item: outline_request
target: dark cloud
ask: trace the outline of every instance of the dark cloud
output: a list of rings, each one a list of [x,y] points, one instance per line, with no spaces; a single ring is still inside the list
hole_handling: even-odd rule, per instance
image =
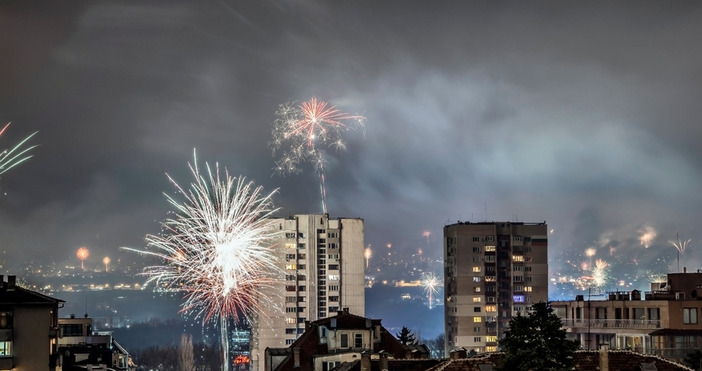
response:
[[[317,176],[308,168],[303,174],[285,177],[271,176],[270,130],[277,104],[316,96],[369,119],[364,132],[348,133],[349,151],[331,155],[326,173],[331,216],[356,216],[366,218],[367,243],[379,247],[391,242],[408,253],[424,246],[423,229],[432,230],[438,257],[442,225],[459,220],[546,220],[554,230],[550,242],[554,253],[581,260],[585,249],[594,245],[602,257],[631,271],[672,270],[669,241],[677,233],[696,242],[702,239],[697,228],[702,202],[698,193],[702,170],[698,98],[702,87],[701,8],[691,3],[462,2],[431,4],[416,2],[258,2],[242,4],[215,0],[196,4],[177,1],[74,2],[70,7],[32,2],[2,2],[0,14],[0,122],[15,122],[0,144],[5,146],[38,129],[36,157],[1,179],[0,230],[8,261],[20,263],[24,258],[71,259],[78,245],[88,245],[104,254],[116,254],[117,246],[140,246],[146,233],[156,233],[168,207],[161,193],[173,191],[164,173],[185,184],[190,180],[186,164],[196,147],[201,161],[218,162],[233,173],[246,175],[268,189],[281,188],[277,200],[284,213],[319,212]],[[659,232],[647,249],[638,240],[645,225]],[[688,256],[690,264],[701,264],[694,247]],[[551,271],[572,269],[555,259]],[[639,266],[626,259],[635,255]],[[606,255],[612,245],[617,255]]]

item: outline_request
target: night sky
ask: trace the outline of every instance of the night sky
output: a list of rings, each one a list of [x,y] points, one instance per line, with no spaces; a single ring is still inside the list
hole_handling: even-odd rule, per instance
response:
[[[399,254],[408,256],[423,247],[427,255],[441,257],[442,226],[458,221],[511,220],[548,223],[551,274],[581,275],[585,249],[596,248],[595,258],[609,261],[614,282],[677,269],[675,249],[667,242],[677,237],[693,240],[682,258],[688,269],[702,268],[702,145],[702,6],[693,2],[553,2],[285,1],[153,1],[0,1],[0,123],[13,122],[0,143],[5,149],[36,130],[34,158],[0,177],[0,241],[7,273],[18,272],[27,260],[74,262],[78,246],[90,247],[92,264],[98,267],[103,256],[134,260],[121,246],[143,247],[145,234],[158,233],[169,207],[162,192],[174,193],[166,172],[184,185],[192,180],[187,168],[195,147],[202,162],[217,163],[270,189],[280,188],[276,201],[283,214],[321,212],[317,175],[308,166],[302,174],[282,177],[273,174],[274,159],[268,146],[278,104],[317,97],[368,120],[364,131],[346,133],[349,150],[328,157],[327,186],[330,217],[364,217],[367,243],[379,252],[389,242]],[[646,230],[656,232],[646,247],[640,240]],[[427,247],[424,230],[432,233]]]

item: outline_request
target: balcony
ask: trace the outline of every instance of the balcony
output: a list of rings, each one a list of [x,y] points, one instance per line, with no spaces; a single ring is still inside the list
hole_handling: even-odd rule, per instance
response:
[[[606,328],[613,329],[657,329],[661,328],[661,321],[659,320],[620,319],[593,319],[588,321],[587,319],[562,319],[563,327],[580,328],[598,328],[602,329]]]

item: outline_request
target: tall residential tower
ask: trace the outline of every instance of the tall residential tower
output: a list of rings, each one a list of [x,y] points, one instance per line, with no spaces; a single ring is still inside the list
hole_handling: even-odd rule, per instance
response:
[[[547,223],[500,222],[460,223],[444,226],[444,244],[445,288],[444,292],[445,314],[445,349],[447,353],[458,347],[479,352],[497,351],[497,340],[502,337],[512,316],[520,312],[525,313],[533,303],[548,300]]]
[[[264,356],[266,348],[283,348],[291,344],[305,331],[305,321],[315,321],[329,316],[333,316],[343,309],[348,308],[349,313],[365,317],[364,265],[363,255],[364,249],[364,220],[359,218],[342,218],[332,219],[327,215],[306,215],[293,216],[274,220],[281,231],[278,247],[280,266],[285,272],[284,282],[273,288],[269,296],[277,298],[279,302],[279,308],[265,308],[253,325],[251,346],[252,370],[264,370],[265,366]]]

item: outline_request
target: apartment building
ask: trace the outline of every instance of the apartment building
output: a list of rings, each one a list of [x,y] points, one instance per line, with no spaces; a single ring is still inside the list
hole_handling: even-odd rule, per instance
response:
[[[0,274],[0,370],[30,371],[43,370],[56,370],[58,362],[57,344],[58,336],[58,309],[63,306],[64,300],[52,298],[18,286],[16,282],[16,276],[9,275],[6,282]]]
[[[497,351],[497,342],[508,328],[509,320],[519,312],[526,313],[534,302],[548,301],[547,223],[503,222],[459,222],[444,227],[444,243],[445,287],[444,291],[445,329],[445,350],[447,355],[452,350],[460,347],[480,353]]]
[[[283,348],[292,344],[305,330],[305,323],[336,315],[338,311],[346,310],[353,315],[365,316],[364,267],[363,263],[364,241],[364,220],[359,218],[329,218],[328,214],[299,214],[286,218],[274,219],[281,231],[278,251],[280,264],[285,273],[284,280],[270,289],[268,296],[278,299],[277,307],[272,306],[264,308],[257,315],[252,327],[251,352],[252,370],[261,370],[265,368],[264,356],[266,348]]]
[[[669,273],[664,281],[651,283],[651,291],[642,293],[636,289],[630,292],[610,292],[606,300],[590,300],[584,295],[579,295],[572,301],[551,301],[551,306],[556,314],[561,318],[570,337],[580,341],[583,349],[596,349],[602,345],[608,345],[610,349],[621,349],[656,355],[672,359],[680,360],[690,351],[702,348],[702,272],[690,273]]]

